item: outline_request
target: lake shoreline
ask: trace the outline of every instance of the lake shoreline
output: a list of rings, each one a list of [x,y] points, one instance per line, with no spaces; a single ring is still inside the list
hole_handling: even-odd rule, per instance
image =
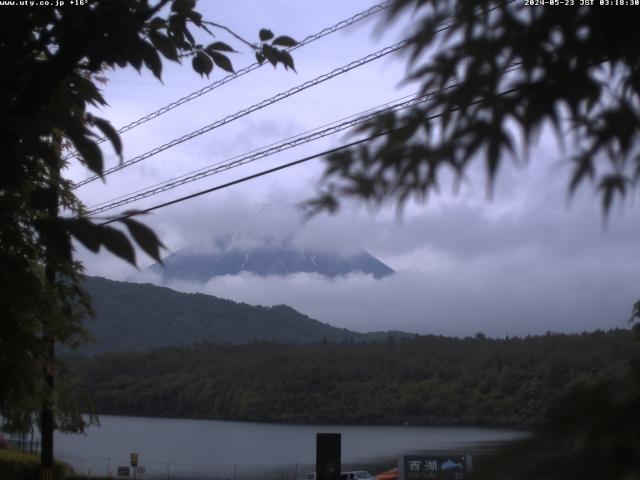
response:
[[[372,470],[395,464],[399,454],[419,451],[462,452],[480,454],[496,450],[499,445],[525,438],[528,434],[522,430],[458,427],[386,426],[319,424],[309,425],[147,417],[100,415],[100,426],[88,426],[84,435],[56,433],[56,457],[72,466],[80,473],[104,474],[128,463],[129,454],[136,451],[151,477],[167,478],[167,469],[173,478],[226,478],[240,480],[261,480],[266,477],[296,479],[314,468],[317,433],[340,433],[342,440],[342,465],[350,470]]]
[[[378,427],[398,427],[441,428],[449,427],[454,428],[472,428],[506,430],[516,430],[529,433],[533,431],[542,424],[530,424],[526,425],[472,422],[453,422],[431,423],[407,422],[386,422],[382,421],[365,423],[351,422],[341,419],[332,419],[328,420],[303,422],[301,421],[288,421],[261,419],[227,418],[198,416],[147,415],[129,412],[123,413],[108,412],[106,413],[95,413],[98,417],[103,416],[132,417],[141,418],[175,420],[206,421],[259,424],[270,425],[295,426],[326,426],[330,425],[356,427],[358,426],[367,427],[373,426]]]

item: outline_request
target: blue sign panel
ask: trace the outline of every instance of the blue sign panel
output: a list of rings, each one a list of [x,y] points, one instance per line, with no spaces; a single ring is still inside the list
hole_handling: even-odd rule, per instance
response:
[[[427,455],[416,454],[402,456],[402,480],[463,480],[467,479],[471,470],[471,456],[463,454],[441,455]]]

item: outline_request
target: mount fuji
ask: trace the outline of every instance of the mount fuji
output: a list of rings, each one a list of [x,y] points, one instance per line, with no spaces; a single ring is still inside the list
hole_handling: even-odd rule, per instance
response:
[[[215,240],[212,244],[186,247],[164,258],[164,266],[156,263],[147,270],[161,276],[163,284],[177,280],[205,283],[212,277],[228,275],[236,275],[246,271],[262,277],[271,276],[285,276],[298,273],[315,273],[330,278],[356,273],[362,273],[370,275],[377,279],[394,274],[394,270],[365,250],[349,253],[343,253],[315,248],[311,249],[297,246],[290,241],[271,238],[254,239],[236,235]]]

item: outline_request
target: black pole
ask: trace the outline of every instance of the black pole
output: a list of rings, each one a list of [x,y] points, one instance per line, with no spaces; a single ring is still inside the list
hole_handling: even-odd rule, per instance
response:
[[[341,433],[317,433],[316,438],[316,480],[340,480],[341,468]]]
[[[53,480],[54,445],[54,436],[55,424],[53,411],[54,407],[55,369],[55,339],[52,333],[49,318],[42,318],[43,326],[43,378],[44,382],[43,389],[42,406],[40,420],[41,442],[41,473],[40,480]],[[62,139],[61,134],[55,133],[52,142],[56,153],[53,161],[49,162],[49,166],[51,178],[49,187],[50,197],[47,212],[50,218],[54,219],[58,217],[58,206],[59,200],[58,183],[60,176],[60,163]],[[45,278],[48,286],[51,290],[55,286],[56,274],[51,250],[47,249],[46,253]]]

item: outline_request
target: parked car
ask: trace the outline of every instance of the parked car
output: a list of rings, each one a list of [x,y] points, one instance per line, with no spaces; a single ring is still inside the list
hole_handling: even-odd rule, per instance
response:
[[[342,472],[341,474],[342,480],[374,480],[374,476],[370,472],[366,471],[352,471],[348,472]]]
[[[375,480],[375,478],[370,472],[366,471],[350,471],[346,472],[341,472],[340,476],[341,480]],[[306,475],[305,480],[316,480],[316,472],[311,472]]]

